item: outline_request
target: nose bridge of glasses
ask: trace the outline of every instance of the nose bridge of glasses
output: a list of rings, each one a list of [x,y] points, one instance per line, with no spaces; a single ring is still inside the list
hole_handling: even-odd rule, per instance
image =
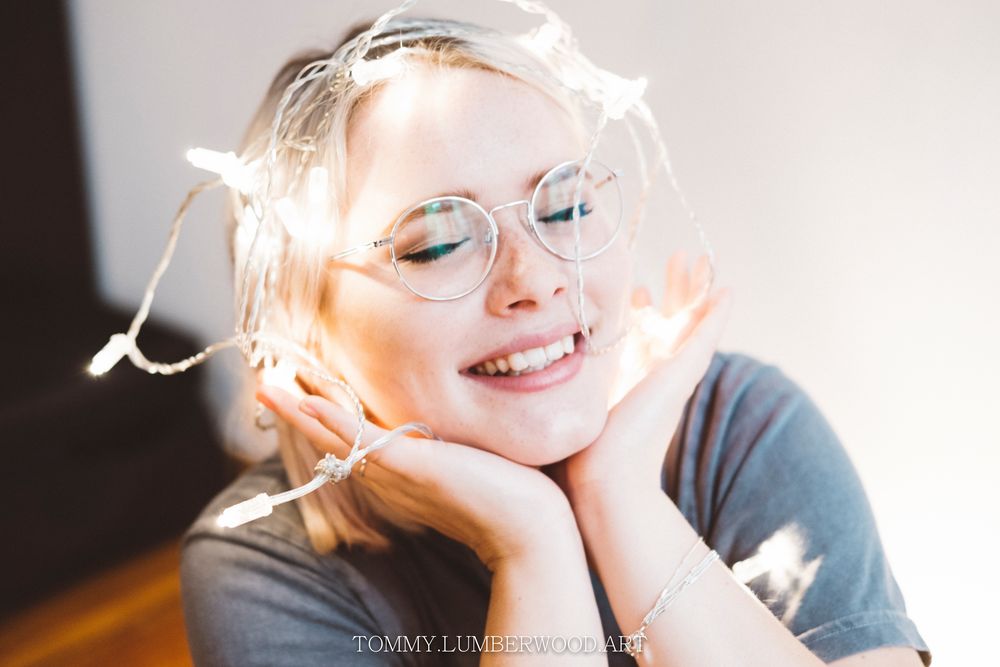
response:
[[[519,211],[515,211],[520,221],[527,231],[531,234],[532,230],[529,217],[530,205],[530,201],[525,199],[507,203],[496,206],[488,211],[488,215],[499,229],[499,223],[496,217],[496,213],[509,209],[517,208],[523,205],[525,208],[523,217]]]

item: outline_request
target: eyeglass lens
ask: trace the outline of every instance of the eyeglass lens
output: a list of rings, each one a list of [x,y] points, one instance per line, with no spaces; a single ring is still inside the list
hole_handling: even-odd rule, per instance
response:
[[[407,212],[396,227],[393,239],[393,254],[401,277],[410,289],[423,296],[438,299],[454,298],[472,290],[486,277],[496,251],[496,239],[489,218],[481,208],[467,200],[451,197],[443,197],[424,202]],[[536,189],[531,202],[535,228],[539,239],[549,251],[565,259],[575,258],[574,196],[582,163],[575,161],[550,171]],[[580,256],[587,259],[601,252],[613,239],[621,219],[622,205],[620,191],[613,172],[600,163],[592,162],[584,179],[578,206],[580,226]]]

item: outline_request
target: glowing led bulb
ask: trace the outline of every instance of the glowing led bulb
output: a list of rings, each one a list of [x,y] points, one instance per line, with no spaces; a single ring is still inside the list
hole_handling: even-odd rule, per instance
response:
[[[266,385],[277,387],[295,395],[301,395],[303,392],[296,382],[297,366],[284,360],[279,360],[275,366],[265,366],[262,372],[261,382]]]
[[[292,200],[286,197],[283,197],[275,202],[274,208],[278,216],[289,235],[295,238],[302,239],[305,235],[305,226],[296,206]]]
[[[627,110],[635,104],[644,94],[648,82],[644,76],[634,80],[626,79],[609,74],[605,77],[606,93],[603,103],[604,111],[610,119],[619,119],[623,118]]]
[[[405,71],[406,67],[405,57],[412,49],[405,47],[401,47],[380,58],[369,60],[361,59],[351,67],[351,78],[360,86],[366,85],[373,82],[393,77],[398,75]]]
[[[194,166],[220,175],[227,186],[240,189],[243,193],[249,192],[253,177],[253,168],[246,165],[231,151],[225,153],[203,148],[192,148],[186,152],[186,159]]]
[[[95,376],[101,375],[105,373],[113,367],[129,352],[133,345],[132,340],[125,334],[120,333],[112,335],[108,342],[98,353],[94,355],[88,369],[91,374]]]
[[[632,310],[632,330],[626,339],[619,363],[619,371],[612,391],[609,406],[614,406],[639,382],[643,379],[655,362],[671,357],[681,342],[680,338],[691,320],[691,311],[687,309],[679,311],[668,318],[651,306]]]
[[[215,521],[221,527],[232,528],[272,514],[273,508],[269,496],[265,493],[261,493],[252,498],[225,509]]]
[[[291,198],[283,197],[275,202],[274,209],[289,235],[300,240],[305,240],[311,235],[315,240],[320,238],[328,203],[329,191],[329,171],[324,167],[314,167],[309,170],[307,185],[307,211],[304,216],[296,204]]]
[[[324,167],[318,166],[310,169],[308,181],[308,198],[311,205],[320,205],[325,204],[328,197],[329,185],[329,171]]]
[[[637,325],[652,346],[652,353],[660,355],[670,355],[679,341],[679,337],[691,321],[692,317],[690,309],[684,309],[675,313],[668,318],[653,307],[649,306],[640,309],[635,313]]]
[[[550,21],[548,21],[531,32],[518,38],[523,44],[540,55],[545,56],[558,43],[563,36],[563,30],[557,25]]]

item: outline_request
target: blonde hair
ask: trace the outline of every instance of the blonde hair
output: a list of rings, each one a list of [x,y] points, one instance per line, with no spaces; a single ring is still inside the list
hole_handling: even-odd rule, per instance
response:
[[[234,187],[228,207],[227,230],[237,286],[266,272],[267,306],[266,331],[296,343],[334,373],[332,342],[326,324],[337,314],[323,262],[341,235],[340,222],[349,206],[346,193],[347,133],[356,110],[385,84],[382,80],[362,85],[343,76],[344,84],[330,87],[308,100],[295,84],[303,75],[336,59],[370,26],[366,24],[350,33],[334,52],[311,51],[295,57],[280,69],[252,120],[239,150],[243,162],[274,160],[268,167],[267,199],[272,202],[279,196],[303,205],[312,168],[325,167],[331,191],[318,218],[325,223],[306,238],[298,238],[271,222],[269,238],[252,240],[273,244],[267,251],[269,266],[248,262],[252,236],[246,229],[267,223],[258,203]],[[509,36],[469,24],[437,19],[396,19],[385,25],[381,34],[394,37],[382,45],[373,42],[365,57],[370,60],[388,56],[405,41],[407,63],[440,68],[479,69],[521,80],[545,94],[571,115],[576,129],[583,130],[583,109],[531,50]],[[392,528],[417,533],[425,528],[401,516],[364,485],[348,482],[328,485],[298,500],[305,527],[315,550],[323,554],[343,543],[374,549],[387,549]],[[291,484],[298,487],[314,476],[313,466],[324,454],[297,430],[278,421],[278,449]],[[279,124],[303,141],[286,140],[269,156]],[[237,317],[248,318],[242,306],[237,311]],[[243,390],[252,394],[252,384]]]

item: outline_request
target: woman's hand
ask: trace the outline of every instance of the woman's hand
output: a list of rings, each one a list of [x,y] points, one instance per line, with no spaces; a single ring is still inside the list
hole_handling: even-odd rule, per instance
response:
[[[580,539],[568,500],[556,484],[538,470],[466,445],[420,438],[400,437],[368,455],[365,475],[361,476],[356,465],[350,477],[339,483],[362,484],[370,488],[385,502],[412,520],[431,527],[473,549],[482,562],[493,571],[501,562],[540,554],[547,548],[554,548],[560,536],[577,543]],[[311,395],[301,400],[277,387],[264,385],[258,389],[257,398],[304,435],[319,449],[343,459],[349,454],[357,428],[356,417],[331,400],[322,388],[308,384]],[[368,445],[387,432],[370,422],[365,425],[363,447]]]
[[[690,320],[682,327],[675,344],[657,358],[650,359],[649,371],[611,410],[605,427],[598,439],[585,449],[556,465],[550,473],[564,489],[573,505],[608,494],[623,493],[638,489],[660,488],[662,467],[666,452],[687,401],[707,370],[727,321],[732,299],[731,290],[726,288],[713,291],[704,302],[690,312]],[[707,256],[701,256],[689,274],[685,255],[682,251],[673,255],[667,263],[666,290],[662,312],[668,319],[695,302],[709,280],[710,272]],[[648,306],[651,300],[645,289],[640,288],[633,297],[633,304],[638,307]]]

